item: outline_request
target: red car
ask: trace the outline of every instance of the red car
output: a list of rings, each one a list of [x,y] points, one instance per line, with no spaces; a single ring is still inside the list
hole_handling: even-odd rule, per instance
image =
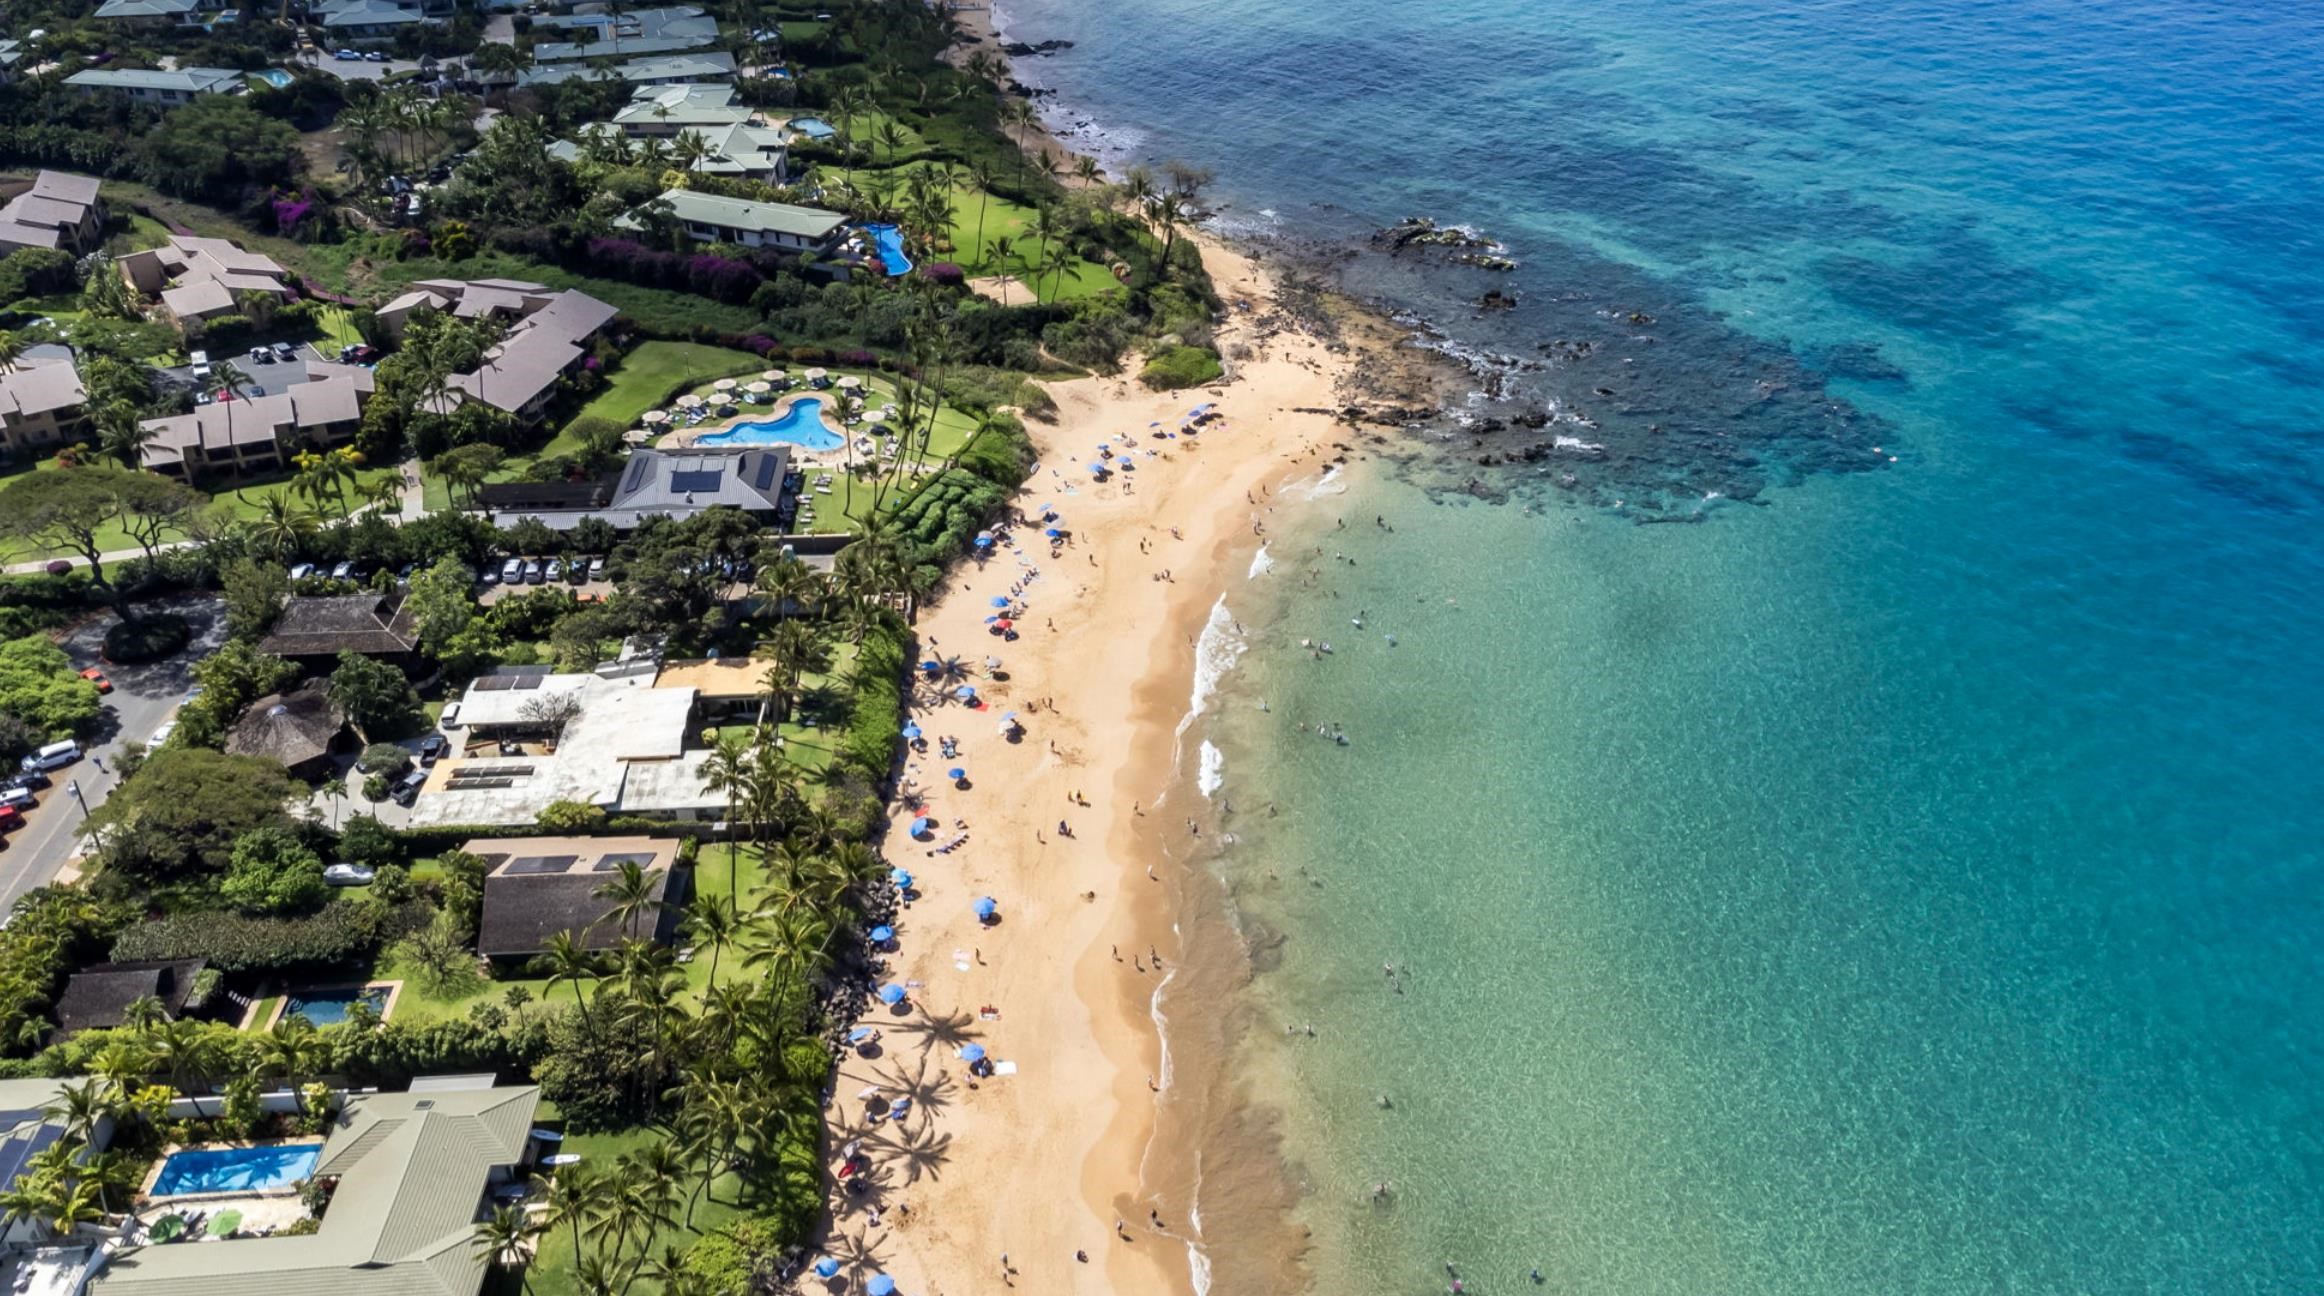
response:
[[[114,686],[107,676],[98,668],[93,667],[82,669],[79,673],[81,677],[95,684],[102,695],[113,691]]]
[[[23,824],[24,818],[20,810],[11,805],[0,805],[0,832],[12,831]]]

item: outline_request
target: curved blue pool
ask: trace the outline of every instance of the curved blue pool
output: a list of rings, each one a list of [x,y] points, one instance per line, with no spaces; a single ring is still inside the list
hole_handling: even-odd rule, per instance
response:
[[[829,139],[836,135],[836,129],[822,119],[811,117],[800,117],[789,120],[789,128],[813,140]]]
[[[752,445],[787,444],[818,451],[837,449],[845,444],[845,436],[831,429],[821,416],[822,400],[815,398],[799,398],[779,419],[742,422],[729,428],[697,437],[695,445]]]
[[[868,224],[860,227],[873,237],[886,273],[892,277],[908,273],[913,267],[913,263],[904,252],[900,228],[893,224]]]
[[[181,1149],[168,1155],[149,1192],[153,1197],[245,1191],[266,1191],[286,1188],[310,1176],[320,1156],[321,1143],[302,1143],[237,1147]]]

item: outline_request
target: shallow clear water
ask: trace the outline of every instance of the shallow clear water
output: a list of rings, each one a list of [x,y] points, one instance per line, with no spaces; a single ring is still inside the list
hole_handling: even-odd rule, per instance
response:
[[[1449,1257],[1477,1289],[1612,1292],[2310,1292],[2324,1289],[2324,1127],[2315,1084],[2324,1032],[2324,841],[2318,447],[2324,427],[2324,41],[2312,10],[2252,3],[1756,4],[1719,0],[1196,5],[1015,0],[1011,36],[1081,42],[1024,70],[1105,127],[1115,161],[1179,155],[1217,168],[1230,227],[1342,240],[1414,211],[1476,224],[1522,262],[1504,277],[1421,256],[1352,258],[1348,282],[1432,319],[1463,350],[1504,354],[1509,397],[1568,418],[1547,431],[1604,447],[1523,466],[1413,469],[1323,505],[1349,523],[1229,597],[1254,646],[1204,726],[1236,843],[1220,863],[1262,948],[1262,1039],[1245,1063],[1282,1114],[1322,1291],[1442,1291]],[[1518,309],[1477,319],[1462,304],[1492,286],[1519,293]],[[1578,359],[1543,355],[1556,339],[1597,344]],[[1470,477],[1495,506],[1436,489]],[[1346,748],[1298,729],[1340,723]]]
[[[814,397],[795,400],[782,417],[772,420],[757,420],[738,423],[727,429],[698,436],[694,443],[698,445],[749,445],[790,444],[813,450],[835,449],[845,444],[845,438],[830,428],[821,415],[822,402]]]
[[[257,1191],[284,1188],[308,1176],[319,1158],[320,1143],[179,1150],[168,1155],[150,1193],[156,1197],[237,1191]]]

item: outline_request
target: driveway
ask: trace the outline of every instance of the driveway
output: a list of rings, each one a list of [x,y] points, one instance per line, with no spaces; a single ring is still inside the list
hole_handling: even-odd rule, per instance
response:
[[[378,81],[395,72],[417,72],[421,66],[418,61],[394,59],[382,62],[336,60],[327,49],[319,62],[314,65],[317,69],[346,81]]]
[[[70,791],[77,786],[90,811],[99,807],[117,782],[118,756],[131,745],[141,746],[175,710],[193,684],[191,667],[223,643],[225,628],[221,601],[204,597],[188,597],[147,603],[147,609],[174,611],[194,624],[195,637],[188,649],[167,661],[131,666],[103,664],[99,652],[105,630],[115,621],[110,611],[91,618],[74,629],[62,643],[75,666],[100,665],[115,685],[84,747],[90,758],[51,773],[53,786],[37,794],[41,803],[27,815],[27,824],[7,836],[7,849],[0,852],[0,906],[11,905],[22,893],[49,883],[68,860],[82,853],[78,848],[86,817]]]

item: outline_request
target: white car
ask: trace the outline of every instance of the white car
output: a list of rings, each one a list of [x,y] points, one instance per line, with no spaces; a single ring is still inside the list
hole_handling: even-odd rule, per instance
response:
[[[327,866],[323,874],[325,882],[334,886],[368,885],[374,881],[375,872],[372,868],[349,862],[338,862]]]
[[[158,750],[166,744],[173,733],[177,722],[173,719],[163,723],[149,738],[146,743],[146,749],[149,753]]]
[[[189,357],[191,376],[197,380],[205,379],[211,376],[212,368],[207,352],[202,350],[195,350],[190,353]]]

